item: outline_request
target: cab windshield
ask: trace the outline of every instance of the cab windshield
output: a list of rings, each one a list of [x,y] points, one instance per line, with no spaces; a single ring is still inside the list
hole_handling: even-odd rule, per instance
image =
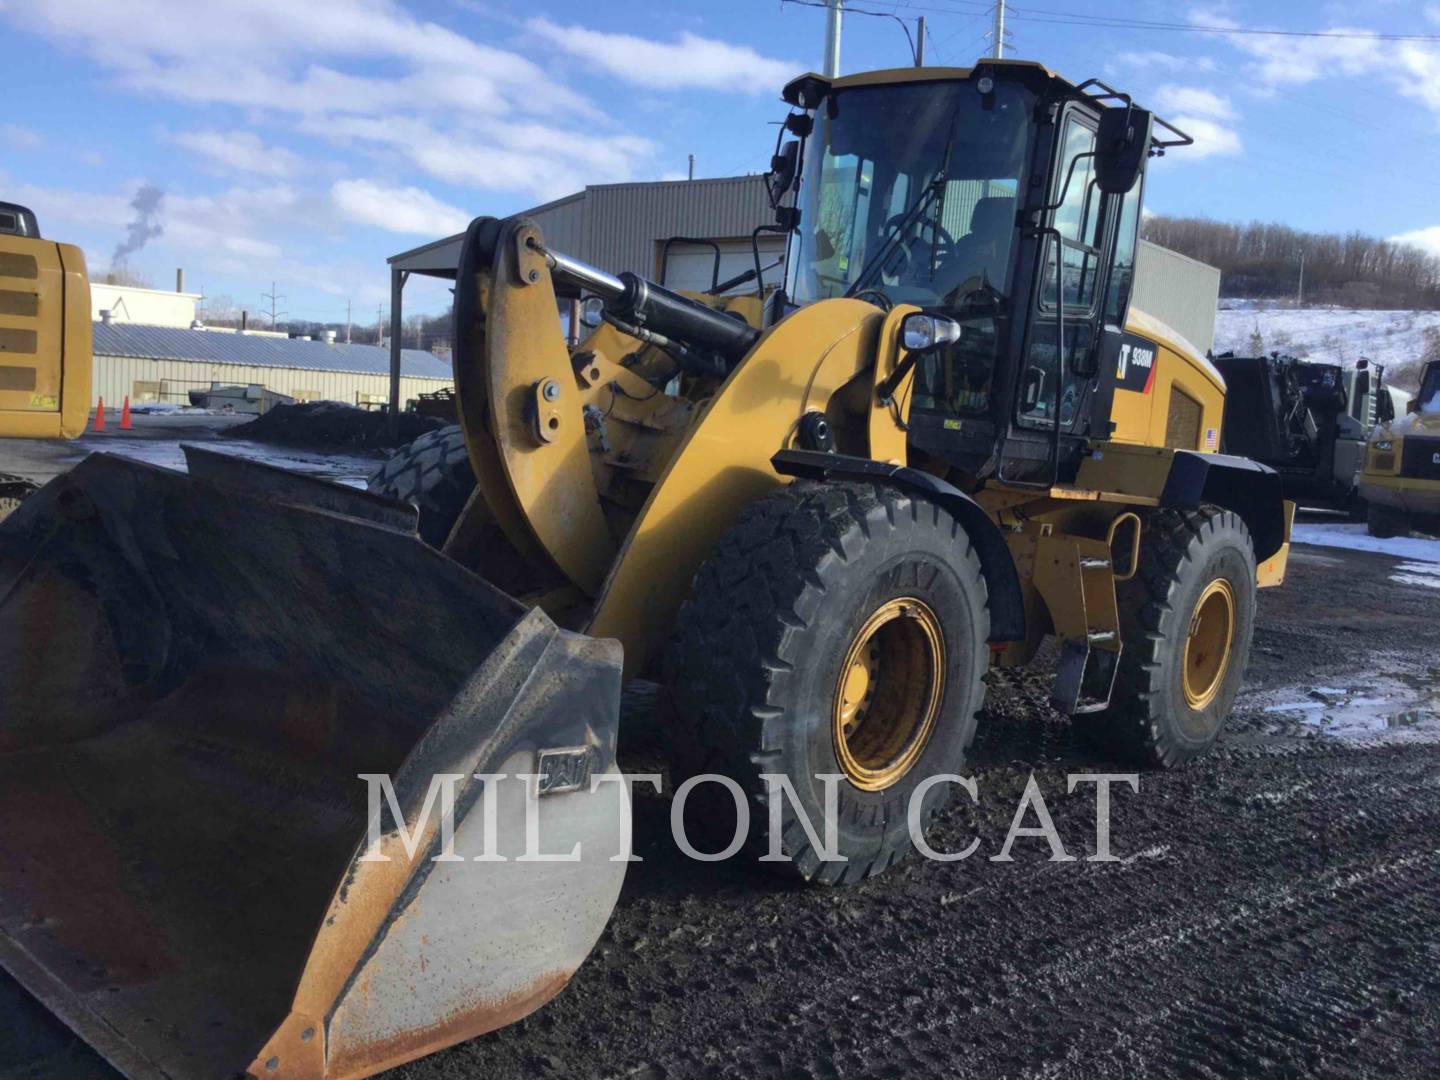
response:
[[[987,100],[971,82],[925,82],[838,90],[821,106],[807,154],[799,231],[792,236],[789,258],[791,298],[802,304],[838,296],[876,294],[891,302],[957,310],[969,295],[983,294],[992,302],[1005,299],[1015,243],[1017,196],[1028,158],[1032,94],[1017,85],[997,80]]]

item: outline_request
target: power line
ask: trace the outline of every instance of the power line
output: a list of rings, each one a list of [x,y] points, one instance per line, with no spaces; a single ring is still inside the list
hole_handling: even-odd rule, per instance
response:
[[[1400,42],[1440,42],[1440,34],[1400,34],[1375,31],[1307,31],[1181,23],[1170,21],[1138,19],[1120,16],[1104,16],[1017,6],[1007,3],[1006,18],[1059,24],[1221,35],[1231,35],[1322,38]],[[943,14],[965,14],[978,10],[989,15],[994,5],[990,3],[972,3],[968,0],[927,0],[926,4],[910,0],[894,0],[906,9]],[[801,0],[784,0],[784,2],[801,2]]]
[[[892,19],[900,25],[905,34],[910,51],[912,62],[918,65],[920,61],[920,54],[917,50],[915,38],[912,34],[908,22],[897,14],[846,5],[842,10],[845,15],[859,15]],[[785,3],[821,8],[830,9],[832,5],[821,0],[781,0]]]
[[[1168,22],[1120,17],[1087,15],[1071,12],[1016,7],[1012,5],[1010,11],[1012,18],[1066,25],[1089,25],[1098,27],[1139,29],[1174,32],[1302,38],[1316,38],[1405,42],[1440,42],[1440,34],[1417,35],[1364,31],[1310,31],[1267,29]]]

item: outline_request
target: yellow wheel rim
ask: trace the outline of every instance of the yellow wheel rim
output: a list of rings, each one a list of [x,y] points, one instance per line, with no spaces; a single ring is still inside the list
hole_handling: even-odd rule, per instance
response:
[[[1212,703],[1219,692],[1231,660],[1236,619],[1234,591],[1227,579],[1217,578],[1208,585],[1199,598],[1190,622],[1183,658],[1183,688],[1188,705],[1195,710],[1203,709]]]
[[[944,690],[945,646],[939,620],[929,606],[916,598],[904,597],[888,601],[870,615],[852,640],[838,675],[832,710],[832,732],[837,758],[846,777],[858,788],[875,792],[893,785],[916,764],[933,730]]]

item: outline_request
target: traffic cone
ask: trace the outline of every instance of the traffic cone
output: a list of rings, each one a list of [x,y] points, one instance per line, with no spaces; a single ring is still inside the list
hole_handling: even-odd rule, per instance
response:
[[[127,394],[124,398],[120,423],[119,430],[126,431],[132,430],[133,426],[131,417],[130,400]]]
[[[95,432],[103,432],[105,429],[105,409],[102,395],[98,400],[94,423],[91,429]]]

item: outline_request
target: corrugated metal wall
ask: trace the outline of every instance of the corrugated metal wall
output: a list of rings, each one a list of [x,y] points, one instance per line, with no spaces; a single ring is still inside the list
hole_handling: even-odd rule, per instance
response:
[[[292,368],[259,367],[191,361],[112,356],[95,356],[93,372],[93,393],[112,407],[119,406],[127,395],[135,403],[146,399],[142,394],[153,387],[136,384],[159,384],[161,400],[188,405],[188,390],[208,387],[213,380],[226,385],[261,384],[278,393],[315,400],[334,400],[350,404],[389,399],[389,375],[318,371]],[[453,384],[451,379],[401,378],[401,400],[413,399],[421,392],[431,392]]]
[[[591,261],[585,250],[585,224],[588,189],[528,213],[540,226],[547,245],[580,259]]]
[[[1212,349],[1220,283],[1220,271],[1216,268],[1141,239],[1137,249],[1133,306],[1173,328],[1203,353]]]
[[[762,175],[725,179],[591,186],[579,195],[533,212],[549,244],[614,273],[628,270],[652,279],[658,272],[657,241],[676,234],[721,239],[748,239],[755,227],[773,221]]]

